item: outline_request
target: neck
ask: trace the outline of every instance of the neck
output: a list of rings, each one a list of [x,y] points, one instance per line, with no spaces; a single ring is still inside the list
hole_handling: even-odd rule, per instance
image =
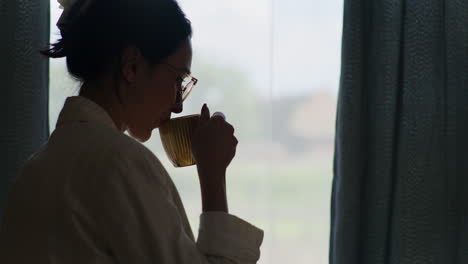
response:
[[[104,81],[99,81],[95,82],[85,82],[82,86],[80,90],[79,96],[84,97],[92,101],[97,104],[104,109],[111,118],[118,129],[123,132],[126,130],[123,105],[121,103],[118,99],[116,94],[116,90],[111,88],[114,87],[112,83]]]

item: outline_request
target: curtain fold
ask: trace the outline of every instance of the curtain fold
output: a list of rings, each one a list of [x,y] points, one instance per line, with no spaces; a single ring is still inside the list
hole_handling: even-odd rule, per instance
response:
[[[331,217],[330,264],[429,263],[468,263],[468,179],[468,167],[463,159],[468,158],[468,3],[463,1],[423,0],[419,1],[389,0],[376,1],[368,0],[345,0],[341,77],[337,117],[334,174]]]
[[[40,56],[38,51],[48,45],[50,33],[50,9],[48,0],[32,1],[1,0],[0,5],[0,88],[0,118],[1,122],[0,139],[0,218],[3,211],[8,190],[24,161],[46,141],[49,135],[48,106],[48,87],[49,69],[48,60]]]

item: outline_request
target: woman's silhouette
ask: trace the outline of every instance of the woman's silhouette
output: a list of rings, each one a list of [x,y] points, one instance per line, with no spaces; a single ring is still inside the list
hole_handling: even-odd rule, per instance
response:
[[[235,155],[237,143],[233,128],[221,115],[211,116],[206,105],[202,107],[200,123],[194,138],[193,153],[196,160],[202,195],[203,211],[201,215],[198,239],[195,240],[177,190],[167,172],[152,152],[123,132],[128,131],[131,136],[142,142],[150,139],[152,131],[170,118],[171,112],[178,113],[182,111],[182,102],[196,83],[190,72],[192,59],[191,26],[176,2],[172,0],[78,0],[71,2],[61,1],[64,11],[58,23],[63,38],[41,53],[52,58],[66,57],[68,72],[81,83],[80,95],[67,98],[58,120],[56,128],[45,145],[27,161],[11,190],[0,228],[0,262],[5,264],[22,263],[48,264],[55,263],[135,263],[142,264],[166,263],[254,263],[258,260],[263,231],[228,213],[225,181],[226,169]]]

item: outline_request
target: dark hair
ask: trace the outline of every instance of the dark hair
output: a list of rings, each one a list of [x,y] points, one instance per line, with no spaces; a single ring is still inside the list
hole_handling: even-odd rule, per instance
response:
[[[77,0],[69,10],[66,25],[61,30],[62,38],[45,50],[41,51],[43,55],[53,58],[66,57],[67,67],[71,75],[80,81],[97,80],[109,64],[110,66],[116,58],[120,60],[120,56],[125,48],[131,46],[137,47],[150,65],[154,66],[176,51],[179,46],[186,40],[191,37],[192,31],[190,23],[175,0]]]

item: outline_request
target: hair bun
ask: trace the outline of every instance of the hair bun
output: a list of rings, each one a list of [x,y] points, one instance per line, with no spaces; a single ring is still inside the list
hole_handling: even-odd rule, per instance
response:
[[[66,57],[66,62],[69,73],[78,80],[82,81],[99,79],[105,71],[114,69],[124,49],[129,46],[133,46],[139,49],[144,58],[149,62],[150,66],[154,66],[174,52],[192,33],[190,22],[180,8],[175,0],[66,0],[63,13],[57,23],[63,37],[40,53],[51,58]]]

